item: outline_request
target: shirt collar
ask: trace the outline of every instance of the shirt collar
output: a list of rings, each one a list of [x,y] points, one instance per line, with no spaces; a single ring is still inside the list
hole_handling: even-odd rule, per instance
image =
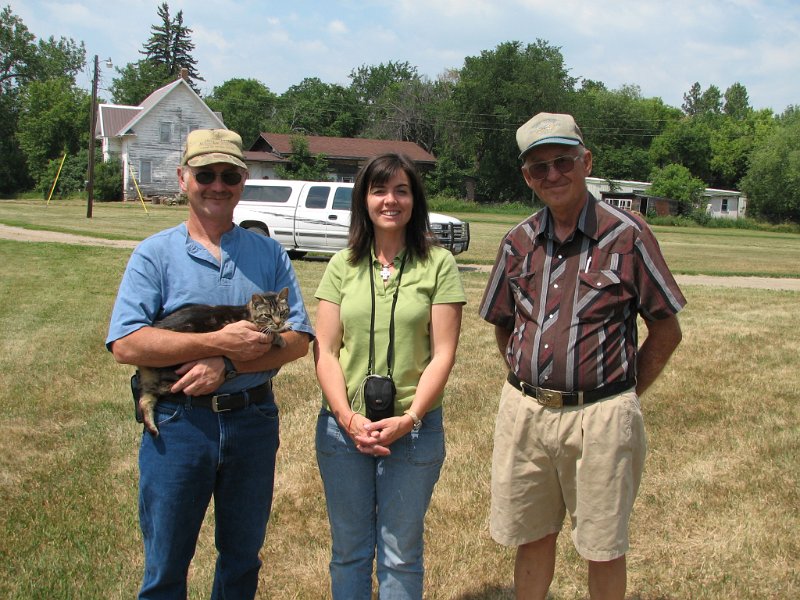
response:
[[[579,216],[576,230],[596,241],[598,230],[598,201],[592,194],[587,192],[587,201],[584,205]],[[536,225],[535,237],[544,236],[548,237],[553,237],[553,228],[551,216],[549,207],[545,207],[541,212],[541,217]]]

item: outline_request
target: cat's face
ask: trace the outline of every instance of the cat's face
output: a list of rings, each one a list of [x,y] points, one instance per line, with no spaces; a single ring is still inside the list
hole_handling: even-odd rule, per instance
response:
[[[279,293],[267,292],[259,294],[254,294],[249,304],[250,313],[253,321],[260,329],[268,328],[275,331],[281,330],[286,323],[289,316],[288,288],[283,288]]]

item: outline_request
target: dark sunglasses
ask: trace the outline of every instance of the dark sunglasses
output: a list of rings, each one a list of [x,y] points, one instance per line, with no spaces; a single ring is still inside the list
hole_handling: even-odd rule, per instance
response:
[[[577,156],[564,156],[558,157],[550,161],[542,161],[529,164],[526,169],[531,178],[537,180],[543,179],[547,177],[550,171],[552,165],[560,174],[565,174],[573,170],[576,161],[582,157],[579,155]]]
[[[243,176],[239,171],[224,171],[218,174],[223,183],[228,186],[234,186],[241,183]],[[193,173],[197,182],[202,185],[209,185],[215,182],[217,178],[217,172],[205,170],[203,171],[194,171]]]

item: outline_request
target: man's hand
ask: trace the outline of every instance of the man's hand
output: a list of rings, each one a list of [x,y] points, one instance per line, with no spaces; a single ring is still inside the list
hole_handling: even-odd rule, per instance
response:
[[[225,365],[221,356],[188,362],[175,371],[181,377],[172,387],[170,391],[175,394],[182,393],[192,396],[197,396],[210,394],[220,387],[225,380]]]
[[[259,358],[272,348],[273,333],[262,333],[253,323],[246,321],[239,321],[228,325],[216,333],[217,337],[216,341],[221,350],[221,355],[228,356],[231,360],[244,362]]]

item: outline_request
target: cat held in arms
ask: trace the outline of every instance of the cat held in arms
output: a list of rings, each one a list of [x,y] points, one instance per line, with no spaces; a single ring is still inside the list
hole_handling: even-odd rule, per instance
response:
[[[254,294],[249,303],[239,306],[193,304],[181,308],[151,325],[156,328],[189,333],[205,333],[219,330],[229,324],[242,320],[253,322],[263,333],[273,333],[273,346],[283,347],[287,344],[280,333],[288,331],[291,325],[287,320],[289,315],[288,288],[284,288],[279,292],[267,292]],[[155,422],[154,410],[159,396],[170,395],[172,386],[179,378],[175,371],[180,365],[168,367],[154,367],[138,366],[138,405],[145,428],[154,436],[159,435]]]

